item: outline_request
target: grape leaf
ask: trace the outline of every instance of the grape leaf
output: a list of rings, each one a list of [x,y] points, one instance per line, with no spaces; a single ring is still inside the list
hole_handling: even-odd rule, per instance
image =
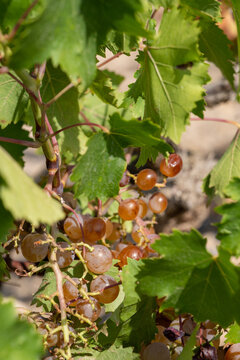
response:
[[[225,343],[231,343],[229,344],[239,343],[240,333],[240,325],[236,322],[234,322],[229,328],[225,336]]]
[[[182,352],[181,353],[177,359],[180,360],[192,360],[193,356],[193,349],[196,343],[196,336],[199,329],[199,328],[198,324],[193,331],[190,337],[187,342],[183,348]]]
[[[126,165],[123,151],[116,141],[113,136],[101,133],[97,133],[92,136],[88,142],[88,150],[80,159],[80,160],[74,169],[70,179],[76,183],[75,185],[76,197],[82,193],[83,193],[91,200],[95,198],[105,199],[117,195],[119,190],[119,182],[125,169]]]
[[[209,21],[203,21],[203,19],[200,23],[201,31],[199,39],[199,47],[208,60],[212,62],[221,70],[222,74],[226,77],[233,89],[235,88],[234,83],[234,69],[233,67],[234,57],[229,47],[230,43],[223,31],[218,27],[216,23]]]
[[[14,227],[13,218],[10,212],[4,208],[4,207],[0,198],[0,218],[5,220],[1,223],[0,232],[0,243],[4,243],[6,241],[7,235],[10,229]]]
[[[46,193],[34,183],[32,179],[25,174],[19,166],[4,149],[0,147],[0,197],[4,206],[12,215],[16,219],[25,219],[35,225],[42,223],[40,222],[51,224],[63,218],[65,213],[61,210],[61,205],[54,200],[48,197]]]
[[[116,106],[117,106],[117,99],[114,93],[114,89],[112,88],[112,84],[111,80],[107,75],[107,74],[98,70],[97,75],[97,76],[91,86],[91,90],[104,102],[111,105]]]
[[[69,125],[75,124],[79,122],[79,117],[78,92],[76,88],[71,88],[55,102],[51,105],[47,112],[49,120],[53,127],[55,131]],[[70,84],[70,79],[68,77],[60,68],[54,68],[50,62],[48,62],[46,70],[46,74],[44,78],[41,92],[43,101],[47,102],[50,100],[65,87]],[[63,155],[69,151],[74,157],[79,154],[80,148],[79,140],[77,136],[78,132],[79,132],[78,128],[72,128],[60,133],[58,136],[58,140],[61,151]]]
[[[23,88],[14,80],[7,74],[1,74],[0,79],[0,96],[1,100],[0,107],[0,125],[3,129],[12,122],[16,123],[22,117],[28,101],[28,96]]]
[[[216,194],[219,194],[220,196],[224,196],[225,189],[226,187],[234,177],[240,177],[240,141],[239,134],[240,136],[240,131],[238,130],[233,140],[230,145],[221,158],[205,179],[206,184],[205,189],[208,193],[213,193],[212,188],[214,188]]]
[[[220,10],[220,3],[216,0],[181,0],[181,4],[184,6],[188,6],[193,9],[196,15],[204,15],[213,19],[217,21],[220,21],[221,17]]]
[[[128,261],[128,265],[124,266],[122,270],[122,278],[123,288],[125,293],[124,306],[128,306],[136,303],[141,301],[141,296],[137,293],[136,288],[137,284],[137,280],[136,276],[139,272],[141,261],[140,262],[129,258]]]
[[[152,151],[154,155],[157,151],[165,155],[173,150],[172,147],[163,140],[159,138],[158,134],[160,129],[158,125],[153,123],[148,120],[143,121],[133,120],[127,120],[122,119],[118,113],[114,113],[110,118],[111,133],[116,141],[124,148],[128,146],[141,147],[147,147],[149,156],[150,158]]]
[[[232,181],[228,185],[225,190],[225,195],[236,201],[232,203],[225,204],[214,209],[217,213],[222,215],[221,222],[216,224],[218,230],[217,237],[221,242],[221,246],[225,249],[229,251],[232,255],[239,256],[240,254],[240,222],[239,218],[240,206],[240,193],[239,189],[240,183],[240,179],[237,178]]]
[[[141,69],[139,77],[136,82],[129,91],[128,96],[136,100],[140,96],[144,93],[146,102],[145,105],[145,117],[160,125],[162,136],[169,136],[174,142],[179,142],[186,125],[189,121],[189,113],[196,108],[196,104],[203,98],[204,91],[202,85],[206,83],[209,79],[207,72],[208,66],[201,62],[200,55],[198,48],[198,42],[199,30],[197,21],[191,21],[185,18],[185,12],[175,8],[170,11],[164,12],[160,26],[159,32],[153,41],[151,41],[138,58],[141,65]]]
[[[239,269],[230,263],[230,254],[219,247],[219,257],[212,257],[205,249],[206,240],[194,229],[189,233],[182,233],[176,230],[170,235],[161,235],[161,239],[156,241],[152,247],[161,254],[162,259],[148,259],[141,261],[144,265],[141,270],[138,276],[139,286],[139,290],[149,296],[168,297],[163,305],[165,307],[173,307],[181,313],[188,312],[194,315],[196,321],[204,321],[209,319],[220,324],[221,326],[226,327],[235,320],[239,321],[239,312],[238,310],[240,302],[239,296],[240,292],[239,279],[240,274]]]
[[[10,276],[8,268],[4,258],[3,259],[3,254],[7,252],[6,251],[3,247],[1,243],[0,244],[0,281],[4,281],[8,278],[10,278]],[[0,215],[2,215],[1,212],[1,208],[0,211]]]
[[[29,132],[23,129],[22,128],[23,123],[19,121],[17,124],[9,124],[5,129],[1,130],[1,136],[21,140],[26,140],[30,141],[31,140],[28,135],[29,135]],[[1,145],[15,160],[16,161],[22,166],[24,165],[24,162],[22,158],[24,154],[23,153],[26,148],[26,147],[21,145],[2,142]]]
[[[43,354],[42,338],[36,331],[33,325],[23,320],[19,320],[12,304],[10,302],[6,303],[0,303],[0,334],[1,332],[0,341],[0,358],[3,359],[14,360],[18,359],[31,360],[38,360]]]
[[[105,47],[106,47],[114,54],[118,54],[116,53],[122,52],[127,55],[129,55],[131,51],[133,51],[138,45],[138,37],[126,34],[119,31],[118,31],[113,30],[108,33],[107,38],[107,39],[104,46],[100,49],[100,54],[101,56],[105,56]]]

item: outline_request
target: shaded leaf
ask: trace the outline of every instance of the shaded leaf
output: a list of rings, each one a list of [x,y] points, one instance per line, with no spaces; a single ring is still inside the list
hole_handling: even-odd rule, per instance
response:
[[[35,225],[42,223],[40,222],[51,224],[59,220],[65,216],[62,210],[61,205],[54,200],[48,197],[44,191],[34,183],[32,179],[25,174],[19,166],[4,149],[0,147],[0,197],[4,206],[12,215],[16,220],[25,219]]]
[[[97,133],[92,136],[88,142],[88,150],[82,157],[74,169],[71,178],[75,183],[75,190],[77,196],[83,193],[91,200],[95,198],[106,199],[106,198],[116,196],[119,190],[119,182],[125,169],[126,165],[123,151],[116,141],[113,136],[101,133]]]

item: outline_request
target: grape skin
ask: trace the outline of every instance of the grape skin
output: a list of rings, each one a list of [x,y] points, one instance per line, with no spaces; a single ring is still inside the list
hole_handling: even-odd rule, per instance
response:
[[[117,285],[107,289],[103,290],[106,287],[110,285],[115,285],[116,283],[115,279],[108,275],[100,275],[92,281],[90,285],[90,291],[93,292],[97,292],[102,291],[101,294],[93,296],[101,303],[105,304],[113,302],[117,297],[119,293],[119,286]]]
[[[149,200],[149,207],[153,213],[159,213],[157,214],[164,212],[167,207],[168,203],[167,199],[163,193],[157,192],[158,193],[154,193]]]
[[[94,245],[93,247],[93,251],[91,252],[88,250],[86,250],[85,256],[84,258],[86,262],[86,264],[89,270],[96,274],[101,274],[105,272],[111,267],[112,263],[112,254],[110,250],[105,246],[101,245]]]
[[[42,241],[46,241],[47,237],[46,234],[41,234],[33,233],[25,236],[21,243],[21,250],[24,257],[29,261],[33,262],[37,262],[41,261],[47,256],[48,252],[48,245],[47,243],[43,244],[37,242]]]
[[[82,299],[78,300],[76,307],[76,311],[80,314],[84,316],[93,322],[97,320],[100,315],[101,311],[101,307],[99,303],[95,298],[91,297],[90,296],[91,304],[88,299]]]
[[[94,243],[101,239],[105,234],[106,232],[106,224],[104,220],[100,218],[91,218],[84,223],[84,232],[85,240],[90,243]]]
[[[146,203],[143,199],[138,199],[139,210],[138,215],[141,218],[145,217],[146,213],[147,215],[148,207]]]
[[[151,169],[145,169],[143,170],[142,170],[138,173],[136,181],[137,185],[140,189],[145,191],[150,190],[154,187],[157,181],[157,176],[156,172]]]
[[[124,220],[133,220],[137,217],[139,210],[139,205],[137,201],[133,199],[128,199],[124,200],[119,204],[118,213],[120,217]]]
[[[75,255],[73,251],[68,250],[62,251],[59,248],[56,253],[57,262],[60,268],[64,268],[70,265],[74,259]],[[70,246],[65,242],[59,242],[58,245],[63,249],[69,248]]]
[[[75,215],[76,214],[72,214],[65,219],[63,227],[64,227],[64,231],[66,234],[71,240],[72,241],[80,241],[83,239],[83,235],[82,230],[79,223],[81,223],[83,226],[83,220],[81,216],[79,214],[78,216],[78,220]]]
[[[225,355],[225,360],[240,360],[240,343],[238,343],[231,345],[231,346],[228,350]]]
[[[143,251],[138,247],[134,245],[130,245],[126,247],[119,253],[118,258],[121,261],[117,264],[121,267],[122,267],[125,265],[127,265],[127,259],[130,258],[137,260],[141,259],[143,256]]]
[[[63,285],[63,292],[65,300],[66,303],[70,303],[67,305],[72,306],[76,306],[77,302],[77,300],[75,301],[71,301],[78,298],[80,294],[78,288],[80,284],[80,282],[78,278],[73,278],[71,279],[75,282],[76,286],[74,286],[68,279]],[[87,294],[88,291],[87,286],[86,284],[82,284],[81,287]]]
[[[175,176],[181,171],[182,167],[182,161],[181,157],[177,154],[173,153],[175,154],[170,154],[169,158],[167,160],[165,159],[162,160],[160,164],[160,171],[164,176],[169,177],[173,177]]]

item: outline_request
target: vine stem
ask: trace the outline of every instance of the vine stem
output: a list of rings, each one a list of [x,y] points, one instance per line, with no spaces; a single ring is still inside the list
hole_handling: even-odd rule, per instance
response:
[[[237,122],[233,120],[222,119],[218,118],[208,118],[208,117],[203,119],[199,118],[190,118],[191,121],[203,121],[201,122],[208,121],[212,121],[226,123],[233,125],[239,128],[240,128],[240,124]]]
[[[39,0],[34,0],[33,2],[27,9],[19,19],[14,27],[8,35],[5,35],[5,39],[8,40],[8,41],[13,39],[13,38],[16,34],[19,28],[27,17],[30,12],[33,8],[37,4]]]
[[[90,123],[87,122],[83,123],[78,123],[64,127],[65,128],[60,129],[49,136],[48,135],[48,139],[66,130],[79,126],[90,126],[90,127],[94,126],[99,128],[104,131],[104,132],[109,134],[110,132],[107,128],[99,124],[88,122]]]
[[[10,143],[21,145],[23,146],[35,148],[39,148],[41,145],[37,143],[30,141],[23,140],[10,138],[4,137],[0,137],[0,141]]]
[[[107,59],[101,63],[99,63],[97,64],[97,68],[99,68],[105,65],[110,62],[116,58],[117,58],[123,54],[123,52],[121,51]]]

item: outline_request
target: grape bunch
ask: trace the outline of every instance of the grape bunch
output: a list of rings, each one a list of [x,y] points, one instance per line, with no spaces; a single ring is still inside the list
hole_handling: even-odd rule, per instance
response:
[[[64,192],[61,197],[62,203],[67,205],[64,209],[66,213],[65,219],[56,225],[50,233],[44,228],[39,232],[35,229],[25,235],[21,242],[21,250],[24,257],[32,264],[29,268],[31,274],[49,266],[57,277],[61,273],[60,283],[57,284],[57,293],[45,297],[53,306],[53,316],[46,321],[40,321],[37,325],[38,331],[43,337],[45,345],[54,359],[61,354],[61,350],[79,341],[84,343],[97,329],[97,325],[103,321],[105,312],[105,306],[112,303],[118,298],[122,281],[121,274],[122,268],[127,265],[129,257],[134,261],[157,255],[151,246],[158,237],[154,229],[155,216],[164,212],[168,204],[168,200],[160,189],[166,186],[167,178],[177,175],[182,167],[182,161],[180,156],[172,153],[168,158],[161,161],[160,171],[164,179],[162,183],[157,183],[158,176],[156,171],[149,169],[142,169],[136,176],[125,172],[120,182],[120,190],[119,195],[116,199],[118,203],[117,212],[108,214],[108,207],[104,210],[98,206],[92,207],[92,214],[83,214],[79,205],[71,192]],[[142,359],[148,360],[157,358],[170,359],[169,342],[165,337],[165,342],[160,339],[147,346],[142,353]],[[67,321],[68,337],[60,324],[59,306],[56,295],[64,302]],[[139,195],[131,198],[124,198],[124,194],[133,185],[128,181],[132,177],[134,181],[133,187]],[[82,271],[80,275],[74,270],[80,263]],[[126,227],[125,223],[131,223],[131,230]],[[149,214],[153,214],[153,219],[149,220]],[[151,191],[156,188],[156,193]],[[71,325],[76,324],[76,328]]]

